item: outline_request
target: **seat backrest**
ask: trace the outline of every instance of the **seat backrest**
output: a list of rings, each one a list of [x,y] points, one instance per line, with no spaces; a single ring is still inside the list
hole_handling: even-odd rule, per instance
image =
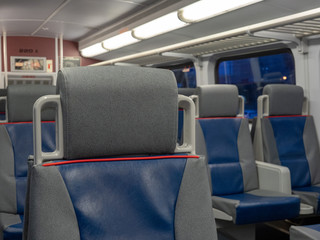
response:
[[[0,89],[0,120],[5,120],[6,105],[7,89]]]
[[[28,200],[29,211],[25,224],[25,236],[29,239],[81,239],[109,239],[215,239],[216,235],[205,161],[197,156],[185,154],[175,154],[178,118],[178,97],[176,83],[172,72],[165,70],[129,67],[111,66],[107,67],[85,67],[61,70],[58,75],[58,104],[61,108],[63,125],[63,149],[58,149],[63,153],[61,158],[48,163],[45,156],[40,162],[36,156],[30,179],[30,196]],[[185,96],[185,104],[192,106],[192,101]]]
[[[33,103],[41,96],[49,94],[55,94],[55,87],[46,85],[47,86],[15,85],[17,86],[10,85],[8,88],[8,112],[10,122],[1,124],[0,127],[0,180],[1,184],[0,193],[0,212],[18,214],[23,214],[24,210],[24,206],[27,184],[28,156],[33,154],[33,142],[32,111]],[[52,151],[55,147],[55,130],[54,123],[48,122],[42,124],[43,128],[43,151]],[[54,120],[54,113],[52,110],[51,115],[46,114],[48,119]]]
[[[196,122],[196,153],[200,155],[205,155],[209,165],[211,175],[212,195],[221,195],[241,193],[258,188],[257,172],[254,160],[251,140],[248,125],[248,120],[237,114],[244,111],[239,111],[239,106],[243,107],[239,102],[238,90],[235,85],[207,85],[199,87],[199,117]]]
[[[291,183],[293,188],[298,187],[305,187],[320,183],[320,154],[318,140],[313,117],[307,114],[306,99],[305,99],[302,87],[293,85],[278,84],[272,84],[264,87],[263,94],[259,99],[258,110],[259,114],[258,119],[261,125],[260,130],[260,148],[262,160],[268,162],[285,166],[289,168],[291,176]],[[255,141],[259,141],[259,137],[255,137]]]

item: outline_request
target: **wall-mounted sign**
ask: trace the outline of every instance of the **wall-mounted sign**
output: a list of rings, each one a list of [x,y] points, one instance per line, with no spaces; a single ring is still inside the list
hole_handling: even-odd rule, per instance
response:
[[[10,60],[11,60],[11,71],[18,71],[37,72],[46,72],[46,58],[44,57],[24,57],[12,56]]]
[[[47,72],[53,72],[53,60],[49,59],[51,60],[46,60],[47,66]]]
[[[82,58],[78,57],[63,57],[63,66],[64,68],[71,67],[77,67],[81,66],[81,61],[80,59]]]

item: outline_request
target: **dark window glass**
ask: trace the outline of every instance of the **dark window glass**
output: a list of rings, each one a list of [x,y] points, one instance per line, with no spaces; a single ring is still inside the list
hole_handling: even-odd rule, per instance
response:
[[[196,88],[197,84],[196,79],[196,72],[193,63],[187,63],[187,64],[171,66],[169,67],[163,67],[172,71],[173,71],[174,74],[176,78],[178,88]]]
[[[263,87],[268,84],[295,84],[295,74],[294,59],[292,54],[288,49],[283,51],[271,52],[257,55],[243,56],[235,58],[222,59],[218,62],[216,71],[217,83],[222,84],[233,84],[237,85],[239,92],[245,99],[245,116],[250,119],[255,117],[257,114],[257,97],[262,94]]]

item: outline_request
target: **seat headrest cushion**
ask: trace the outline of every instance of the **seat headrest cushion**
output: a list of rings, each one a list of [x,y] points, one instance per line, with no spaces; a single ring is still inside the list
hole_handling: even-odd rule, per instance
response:
[[[303,103],[304,99],[304,95],[303,88],[299,86],[294,85],[282,84],[271,84],[265,86],[263,90],[263,95],[269,95],[269,116],[284,115],[298,115],[302,114]]]
[[[56,94],[56,87],[51,85],[9,85],[7,90],[7,94],[8,122],[16,122],[33,121],[33,106],[35,101],[42,96]],[[55,120],[55,114],[54,110],[49,107],[48,109],[44,108],[42,115],[42,120]]]
[[[136,154],[171,153],[175,150],[177,134],[177,86],[175,78],[171,71],[165,70],[146,68],[114,66],[103,66],[101,67],[84,67],[64,69],[58,73],[57,90],[61,97],[63,117],[64,145],[64,158],[70,159],[117,155]]]
[[[232,117],[237,115],[239,106],[238,90],[235,85],[226,85],[222,84],[220,85],[206,85],[198,87],[199,103],[199,117],[203,118],[208,117]]]

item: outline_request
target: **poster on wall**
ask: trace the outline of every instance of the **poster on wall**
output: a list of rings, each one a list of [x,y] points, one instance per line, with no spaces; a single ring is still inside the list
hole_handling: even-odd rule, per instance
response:
[[[63,57],[63,66],[64,68],[73,67],[77,67],[81,66],[81,58],[79,57]]]
[[[11,64],[11,71],[15,71],[14,72],[18,71],[37,72],[46,72],[46,58],[44,57],[26,57],[12,56],[10,60]]]

